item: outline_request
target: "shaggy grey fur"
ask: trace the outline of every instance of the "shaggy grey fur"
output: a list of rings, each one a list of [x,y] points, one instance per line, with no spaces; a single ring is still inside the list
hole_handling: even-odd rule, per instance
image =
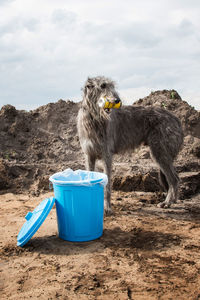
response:
[[[178,118],[166,110],[156,107],[147,107],[123,106],[119,109],[112,109],[109,113],[98,106],[98,102],[101,96],[106,96],[113,101],[120,98],[115,89],[115,85],[113,81],[102,76],[103,77],[88,78],[83,89],[83,97],[82,106],[79,111],[78,116],[78,132],[81,146],[86,158],[86,168],[91,171],[95,169],[95,161],[99,159],[103,160],[105,169],[104,170],[108,177],[108,183],[105,194],[105,212],[110,214],[111,210],[110,198],[111,192],[111,167],[113,154],[123,152],[129,149],[134,149],[142,144],[147,144],[150,148],[152,156],[157,163],[160,169],[160,182],[166,191],[167,195],[165,201],[160,204],[161,207],[168,207],[177,200],[178,184],[178,176],[173,166],[173,162],[181,147],[183,140],[183,134],[180,122]]]

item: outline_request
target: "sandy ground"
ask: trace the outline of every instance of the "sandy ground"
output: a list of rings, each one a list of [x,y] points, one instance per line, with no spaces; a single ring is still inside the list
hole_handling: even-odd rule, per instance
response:
[[[195,300],[200,299],[200,197],[196,196],[193,202],[186,200],[175,205],[171,209],[163,210],[156,207],[156,198],[154,193],[130,192],[116,192],[112,194],[114,214],[104,218],[104,232],[102,237],[94,241],[82,243],[72,243],[59,239],[57,235],[56,208],[54,207],[41,227],[32,239],[22,248],[16,246],[16,239],[19,231],[25,220],[24,217],[28,211],[33,210],[41,200],[52,195],[52,193],[45,194],[35,197],[25,195],[5,194],[0,196],[1,234],[0,238],[1,260],[0,266],[1,276],[1,299],[91,299],[117,299],[121,300],[130,299],[138,300],[143,299],[166,299]]]

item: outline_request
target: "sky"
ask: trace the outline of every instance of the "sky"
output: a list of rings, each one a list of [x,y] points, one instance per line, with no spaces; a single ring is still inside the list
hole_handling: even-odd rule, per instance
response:
[[[138,99],[146,96],[153,91],[165,89],[176,89],[181,97],[197,109],[200,110],[200,0],[192,0],[93,0],[0,0],[0,108],[7,103],[13,105],[18,109],[30,110],[60,99],[78,101],[82,98],[82,88],[87,77],[103,75],[115,80],[120,96],[125,104],[131,104]]]

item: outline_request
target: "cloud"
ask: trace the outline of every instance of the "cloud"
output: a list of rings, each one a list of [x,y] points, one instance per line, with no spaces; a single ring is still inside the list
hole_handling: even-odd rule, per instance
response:
[[[67,27],[72,25],[77,19],[77,15],[73,12],[69,11],[65,9],[55,9],[52,14],[51,17],[52,22],[59,25],[61,29],[67,29]]]
[[[1,6],[8,4],[14,1],[15,0],[1,0],[0,3]]]
[[[146,0],[136,1],[127,0],[125,5],[120,1],[78,1],[28,0],[5,1],[0,3],[0,105],[10,103],[19,107],[35,107],[62,98],[81,99],[80,89],[88,76],[105,75],[113,78],[118,84],[120,91],[125,91],[126,97],[130,97],[148,92],[152,89],[175,88],[183,95],[200,95],[200,88],[197,83],[200,76],[199,58],[200,54],[200,21],[197,17],[200,6],[199,1],[185,1],[173,0],[159,2]]]

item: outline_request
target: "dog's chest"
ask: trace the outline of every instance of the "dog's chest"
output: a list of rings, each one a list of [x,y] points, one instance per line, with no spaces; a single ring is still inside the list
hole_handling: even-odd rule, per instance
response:
[[[104,124],[102,124],[101,120],[98,120],[89,114],[85,113],[83,111],[79,113],[78,120],[78,128],[79,138],[81,143],[82,149],[83,147],[84,152],[89,152],[93,151],[91,150],[96,148],[95,153],[98,148],[98,152],[101,152],[101,150],[103,143],[104,138],[105,140],[106,130]]]

